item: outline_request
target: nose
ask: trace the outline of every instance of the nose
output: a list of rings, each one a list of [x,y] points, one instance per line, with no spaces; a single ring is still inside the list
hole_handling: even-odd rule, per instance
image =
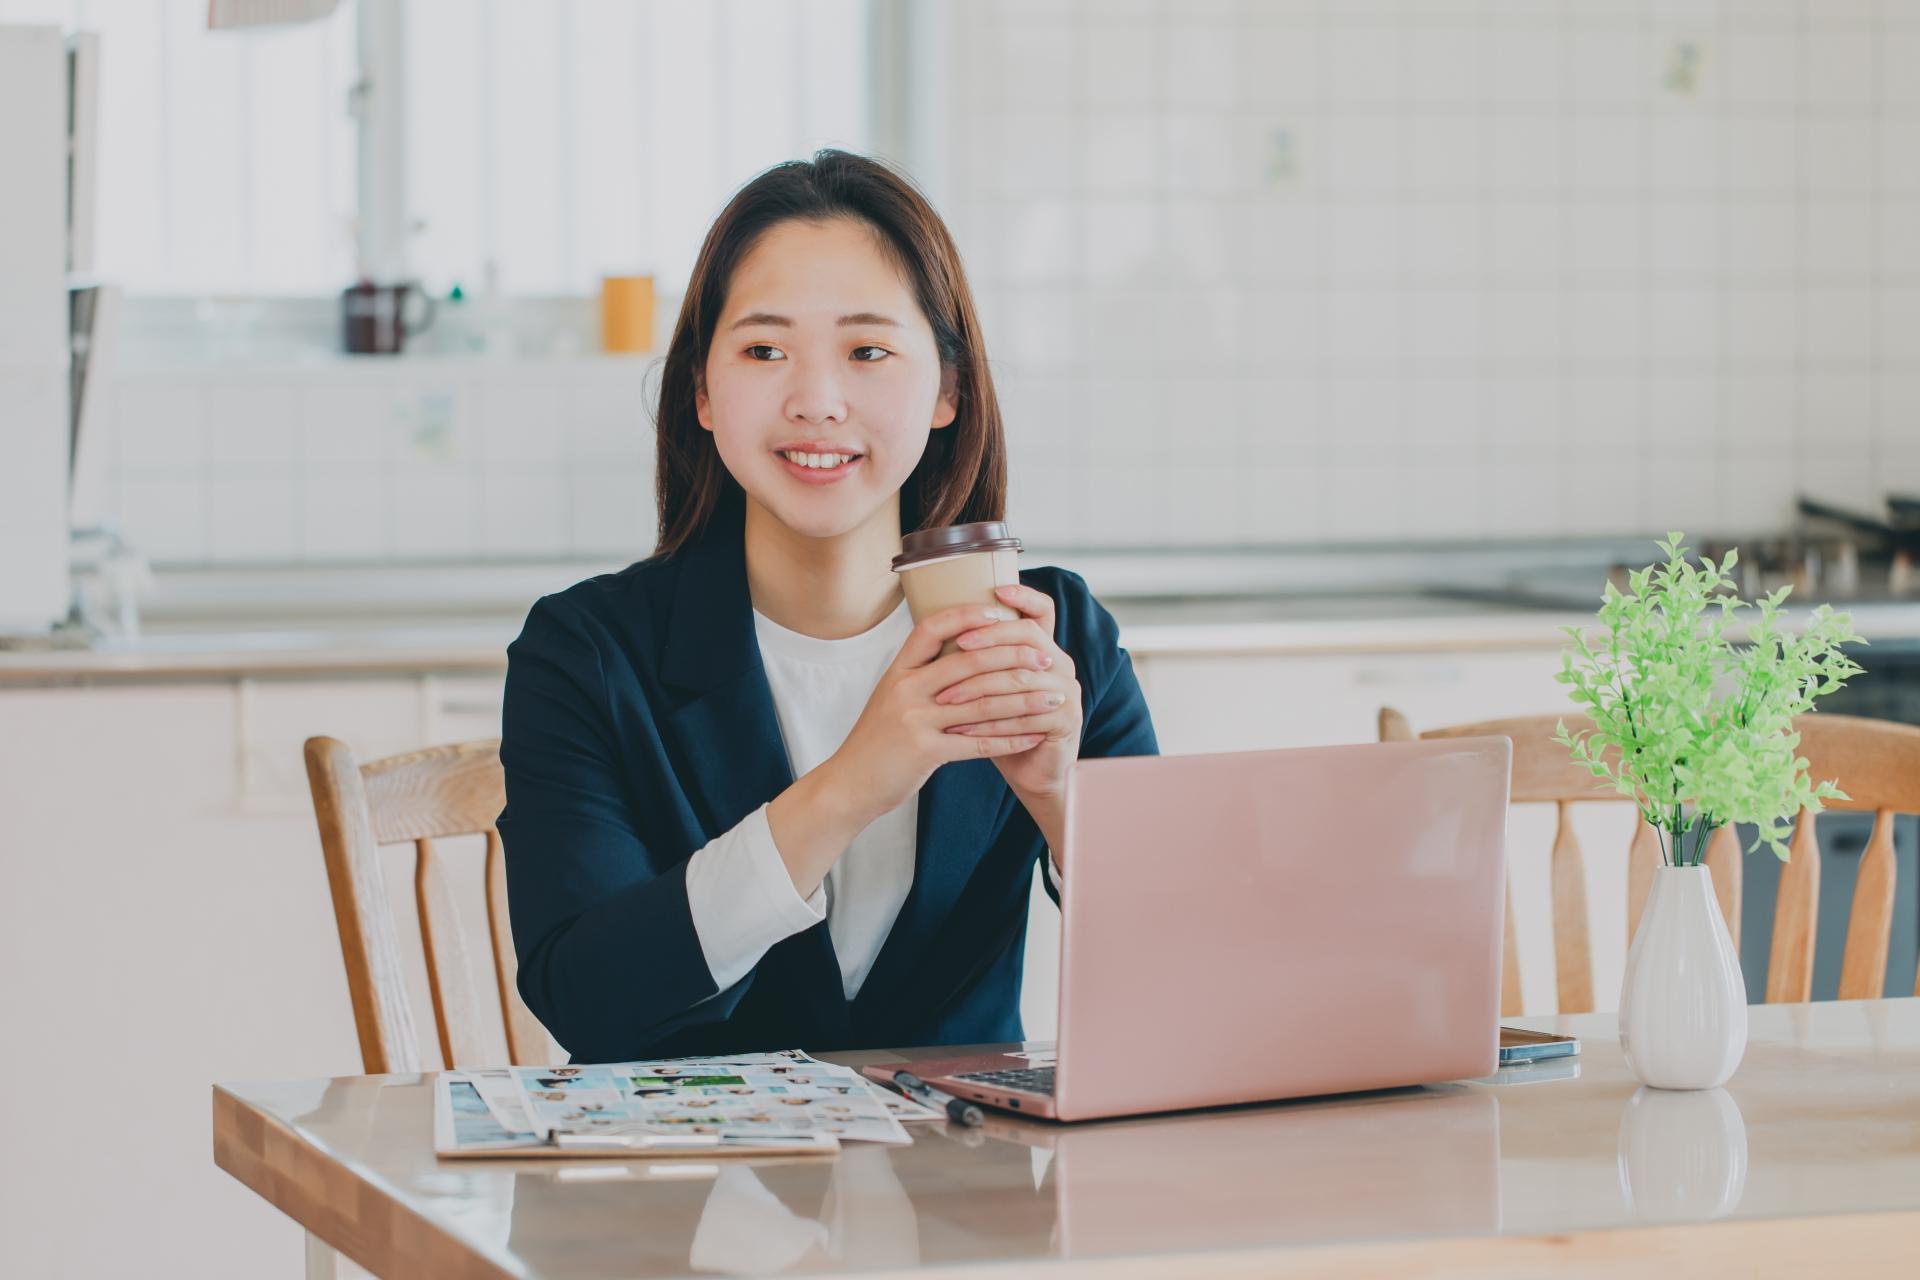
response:
[[[829,365],[816,364],[809,368],[796,369],[785,406],[785,412],[790,419],[815,423],[829,421],[845,421],[846,406],[837,371]]]

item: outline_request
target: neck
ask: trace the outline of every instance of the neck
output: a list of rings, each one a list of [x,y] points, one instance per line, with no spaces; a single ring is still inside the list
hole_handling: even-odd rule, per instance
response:
[[[794,532],[749,495],[746,506],[744,542],[747,577],[753,607],[780,626],[817,639],[841,639],[861,634],[877,625],[896,608],[904,596],[890,562],[901,549],[898,493],[863,525],[833,537],[815,538]]]

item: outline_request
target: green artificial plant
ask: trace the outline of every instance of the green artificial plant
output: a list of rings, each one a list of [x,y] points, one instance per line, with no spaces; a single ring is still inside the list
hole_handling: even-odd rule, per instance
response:
[[[1579,626],[1564,627],[1571,639],[1557,677],[1591,718],[1594,727],[1571,734],[1562,720],[1555,737],[1594,776],[1636,802],[1643,816],[1659,833],[1664,864],[1698,867],[1712,831],[1730,822],[1756,824],[1760,833],[1748,853],[1765,844],[1784,862],[1789,819],[1803,809],[1817,813],[1824,799],[1848,799],[1833,781],[1811,782],[1806,759],[1797,757],[1793,719],[1861,670],[1841,647],[1856,641],[1849,616],[1819,605],[1796,635],[1780,629],[1777,614],[1790,586],[1760,599],[1741,647],[1726,638],[1740,611],[1757,606],[1741,599],[1728,573],[1738,561],[1732,549],[1719,565],[1704,557],[1699,568],[1691,564],[1680,532],[1659,544],[1668,561],[1633,571],[1624,594],[1609,580],[1596,619],[1605,632],[1590,640]]]

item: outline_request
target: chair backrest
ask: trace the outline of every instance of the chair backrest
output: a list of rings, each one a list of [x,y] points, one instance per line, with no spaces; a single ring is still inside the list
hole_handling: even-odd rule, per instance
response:
[[[1875,813],[1875,820],[1857,872],[1837,995],[1842,999],[1878,998],[1884,993],[1895,891],[1894,823],[1895,815],[1920,813],[1920,727],[1841,715],[1812,714],[1796,718],[1797,753],[1807,759],[1814,780],[1834,779],[1849,799],[1824,802],[1829,810]],[[1768,1002],[1804,1002],[1811,998],[1820,869],[1812,822],[1803,812],[1790,845],[1791,859],[1782,870],[1771,943],[1766,998]],[[1914,994],[1920,995],[1920,976],[1917,972]]]
[[[1884,987],[1894,896],[1893,817],[1920,811],[1920,728],[1847,716],[1814,714],[1798,718],[1799,749],[1815,779],[1835,779],[1851,799],[1827,804],[1830,809],[1876,812],[1876,821],[1856,881],[1838,995],[1844,999],[1879,997]],[[1511,802],[1554,803],[1559,811],[1550,871],[1559,1012],[1585,1012],[1594,1008],[1584,860],[1568,814],[1571,803],[1628,802],[1600,784],[1552,738],[1561,719],[1573,730],[1592,727],[1586,716],[1547,714],[1426,730],[1419,738],[1501,735],[1514,741]],[[1820,873],[1813,824],[1803,812],[1791,842],[1792,859],[1782,872],[1776,902],[1766,995],[1768,1003],[1810,1000]],[[1725,826],[1710,838],[1704,858],[1736,948],[1740,938],[1743,857],[1733,828]],[[1660,860],[1658,834],[1643,820],[1637,820],[1628,856],[1627,933],[1629,941],[1638,925]],[[1510,889],[1505,920],[1502,1010],[1504,1017],[1523,1013]],[[1385,707],[1378,716],[1381,741],[1410,740],[1416,735],[1404,714]]]
[[[378,854],[380,846],[409,842],[414,844],[414,894],[439,1046],[447,1068],[488,1065],[480,1008],[470,975],[467,950],[444,859],[434,840],[484,834],[486,911],[497,1002],[511,1063],[534,1066],[551,1054],[545,1029],[524,1005],[515,986],[517,964],[508,922],[503,848],[494,824],[506,795],[497,739],[439,746],[358,765],[346,744],[322,735],[306,740],[305,756],[365,1070],[370,1074],[421,1070],[419,1043]]]

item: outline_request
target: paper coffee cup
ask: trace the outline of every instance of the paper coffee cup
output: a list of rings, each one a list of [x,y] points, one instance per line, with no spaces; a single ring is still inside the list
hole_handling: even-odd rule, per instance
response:
[[[1022,548],[1019,540],[1008,535],[1006,522],[989,520],[909,533],[902,538],[902,552],[892,560],[892,568],[898,575],[915,624],[942,610],[965,604],[979,604],[1011,608],[994,593],[998,586],[1019,584],[1016,557]],[[953,639],[942,644],[941,657],[959,650]]]

